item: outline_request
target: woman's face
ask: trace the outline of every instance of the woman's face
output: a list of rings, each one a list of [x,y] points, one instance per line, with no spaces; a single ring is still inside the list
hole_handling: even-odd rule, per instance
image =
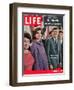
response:
[[[30,45],[30,40],[29,39],[25,37],[24,40],[24,48],[25,50],[29,49]]]
[[[41,30],[40,30],[36,32],[35,37],[37,40],[41,40],[42,37]]]

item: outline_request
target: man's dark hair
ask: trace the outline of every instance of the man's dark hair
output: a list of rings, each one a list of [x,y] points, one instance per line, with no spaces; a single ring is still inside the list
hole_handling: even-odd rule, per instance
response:
[[[54,31],[58,29],[60,28],[57,27],[55,27],[51,30]]]
[[[63,30],[62,30],[60,31],[59,32],[59,33],[63,33]]]
[[[32,42],[31,35],[28,33],[24,33],[24,39],[25,37],[28,38],[30,40],[30,44]]]

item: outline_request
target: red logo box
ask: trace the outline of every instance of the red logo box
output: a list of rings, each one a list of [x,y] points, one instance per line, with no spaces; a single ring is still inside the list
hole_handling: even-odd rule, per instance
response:
[[[42,16],[32,16],[26,15],[28,16],[24,16],[24,25],[35,26],[36,26],[40,25],[41,27],[42,23]]]

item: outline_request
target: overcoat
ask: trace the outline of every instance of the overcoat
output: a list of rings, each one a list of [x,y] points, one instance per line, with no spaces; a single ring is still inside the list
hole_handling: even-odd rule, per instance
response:
[[[35,41],[32,43],[31,50],[31,51],[35,61],[34,66],[34,70],[48,70],[49,68],[48,67],[48,63],[47,56],[45,51],[44,46],[41,40],[40,42],[38,41],[39,42]]]

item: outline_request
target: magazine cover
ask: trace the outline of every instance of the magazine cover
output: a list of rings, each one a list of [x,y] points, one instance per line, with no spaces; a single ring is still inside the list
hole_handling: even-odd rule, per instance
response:
[[[52,84],[67,83],[71,83],[72,81],[72,8],[71,6],[67,6],[49,5],[35,4],[17,3],[12,3],[14,4],[10,4],[10,85],[15,86],[33,85]]]
[[[55,14],[45,14],[27,13],[23,13],[22,16],[22,23],[23,39],[22,37],[23,45],[23,49],[24,47],[22,59],[23,60],[22,63],[23,61],[22,65],[23,63],[22,71],[23,75],[26,74],[41,74],[46,73],[47,75],[47,73],[51,74],[58,73],[63,73],[63,16],[65,15]]]

